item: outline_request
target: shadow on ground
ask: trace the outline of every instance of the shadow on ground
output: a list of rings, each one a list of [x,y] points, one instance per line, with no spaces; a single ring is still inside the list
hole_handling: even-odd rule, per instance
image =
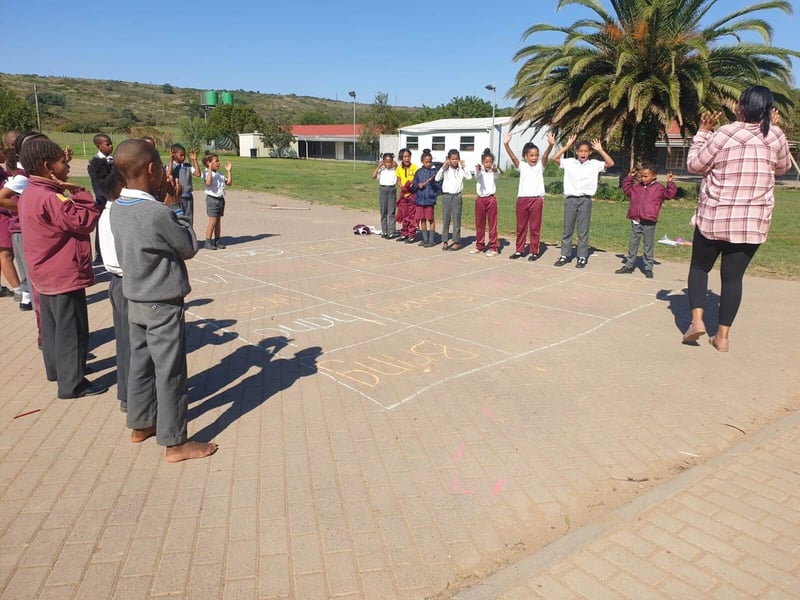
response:
[[[208,369],[191,377],[189,381],[189,391],[190,403],[197,403],[189,409],[188,418],[192,420],[212,410],[229,405],[214,421],[195,433],[193,439],[197,441],[210,441],[234,422],[262,404],[271,397],[289,388],[299,379],[317,373],[317,360],[323,353],[322,348],[317,346],[302,349],[289,358],[277,357],[278,352],[287,347],[291,340],[281,335],[265,339],[254,345],[243,345]],[[232,383],[252,370],[257,369],[254,373],[238,382],[235,386],[225,389]]]

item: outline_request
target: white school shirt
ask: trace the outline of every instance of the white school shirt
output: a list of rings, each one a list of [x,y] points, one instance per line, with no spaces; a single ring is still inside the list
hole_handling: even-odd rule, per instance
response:
[[[496,194],[496,173],[492,171],[487,171],[482,168],[481,170],[476,173],[476,192],[478,197],[484,197],[491,196]]]
[[[110,223],[110,212],[113,202],[107,202],[99,218],[97,229],[100,251],[105,269],[110,273],[121,277],[123,274],[116,252],[115,242]]]
[[[520,161],[518,169],[520,174],[518,190],[518,197],[543,197],[545,193],[545,188],[543,175],[544,171],[540,160],[533,166],[524,161]]]
[[[226,177],[217,171],[212,174],[212,182],[211,186],[205,185],[205,193],[210,196],[223,199],[226,182]],[[202,176],[204,184],[207,180],[208,169],[204,169]]]
[[[597,190],[598,184],[598,175],[605,171],[605,162],[594,159],[589,159],[582,163],[577,158],[562,158],[560,162],[560,168],[564,171],[563,192],[565,197],[570,196],[594,196]]]
[[[457,194],[463,192],[463,181],[472,179],[472,173],[459,165],[457,168],[453,168],[448,165],[440,167],[435,176],[435,181],[442,182],[442,192],[449,194]]]
[[[388,169],[382,166],[379,171],[378,178],[379,184],[383,186],[392,186],[396,185],[397,177],[395,169]]]

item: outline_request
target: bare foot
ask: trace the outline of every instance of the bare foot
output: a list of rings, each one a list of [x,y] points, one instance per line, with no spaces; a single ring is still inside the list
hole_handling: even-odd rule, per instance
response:
[[[154,426],[149,428],[143,429],[131,429],[131,442],[136,443],[140,443],[151,437],[155,435],[156,431],[156,427]]]
[[[174,463],[190,459],[204,458],[213,454],[217,451],[218,447],[216,443],[188,442],[179,445],[167,447],[166,452],[166,462]]]

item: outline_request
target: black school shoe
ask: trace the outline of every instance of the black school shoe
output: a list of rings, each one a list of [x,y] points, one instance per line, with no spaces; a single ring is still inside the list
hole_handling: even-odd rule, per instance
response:
[[[558,260],[554,263],[554,266],[559,267],[566,265],[569,261],[569,259],[564,256],[560,256]]]
[[[650,279],[654,277],[653,271],[651,270],[647,270],[643,272],[646,278]]]
[[[216,249],[226,249],[226,245],[222,242],[220,238],[217,238],[214,242]]]
[[[515,260],[523,257],[523,254],[519,252],[515,252],[509,256],[509,259]]]
[[[615,274],[630,274],[634,272],[634,267],[624,266],[614,271]]]
[[[73,394],[58,395],[58,399],[74,399],[87,396],[99,395],[108,391],[108,388],[93,382],[89,382],[88,380],[84,380],[84,384],[80,386],[77,392]]]
[[[528,260],[532,262],[538,260],[540,257],[540,255],[536,253],[534,253],[529,255]]]
[[[587,263],[587,259],[582,257],[577,259],[576,268],[582,269],[586,267]]]

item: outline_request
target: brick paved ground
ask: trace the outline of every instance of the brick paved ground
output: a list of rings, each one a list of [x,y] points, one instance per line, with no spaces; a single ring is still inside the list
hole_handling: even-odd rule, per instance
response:
[[[532,560],[546,544],[597,526],[628,502],[666,488],[797,410],[798,283],[749,279],[729,355],[717,353],[706,343],[691,348],[678,343],[689,316],[684,293],[686,266],[659,264],[655,279],[612,274],[620,261],[610,253],[596,253],[585,270],[552,267],[555,250],[536,263],[419,248],[350,233],[353,223],[375,223],[375,215],[234,191],[223,226],[233,238],[227,251],[201,252],[191,263],[193,292],[187,308],[192,434],[219,442],[221,450],[212,459],[168,466],[153,441],[132,446],[112,392],[89,400],[59,401],[43,374],[32,316],[0,300],[0,328],[3,332],[0,416],[0,585],[6,598],[75,598],[419,598],[473,593],[480,588],[522,596],[550,584],[573,595],[592,579],[635,597],[642,584],[666,594],[684,584],[709,594],[741,587],[732,579],[717,583],[712,574],[728,564],[744,575],[762,565],[763,589],[779,596],[798,557],[796,531],[779,523],[798,523],[792,478],[780,471],[780,458],[798,452],[796,429],[787,429],[741,458],[746,478],[739,478],[733,462],[652,509],[666,515],[650,524],[624,521],[570,556],[581,563],[547,563],[532,580],[512,580],[504,566]],[[114,383],[114,346],[104,281],[89,291],[96,377]],[[705,552],[713,539],[726,543],[725,554]],[[720,528],[755,523],[739,537]],[[675,558],[682,541],[700,553]],[[710,512],[713,493],[731,503]],[[678,576],[685,563],[699,579]],[[657,258],[667,261],[670,249],[658,247]],[[508,579],[508,590],[489,575]]]

